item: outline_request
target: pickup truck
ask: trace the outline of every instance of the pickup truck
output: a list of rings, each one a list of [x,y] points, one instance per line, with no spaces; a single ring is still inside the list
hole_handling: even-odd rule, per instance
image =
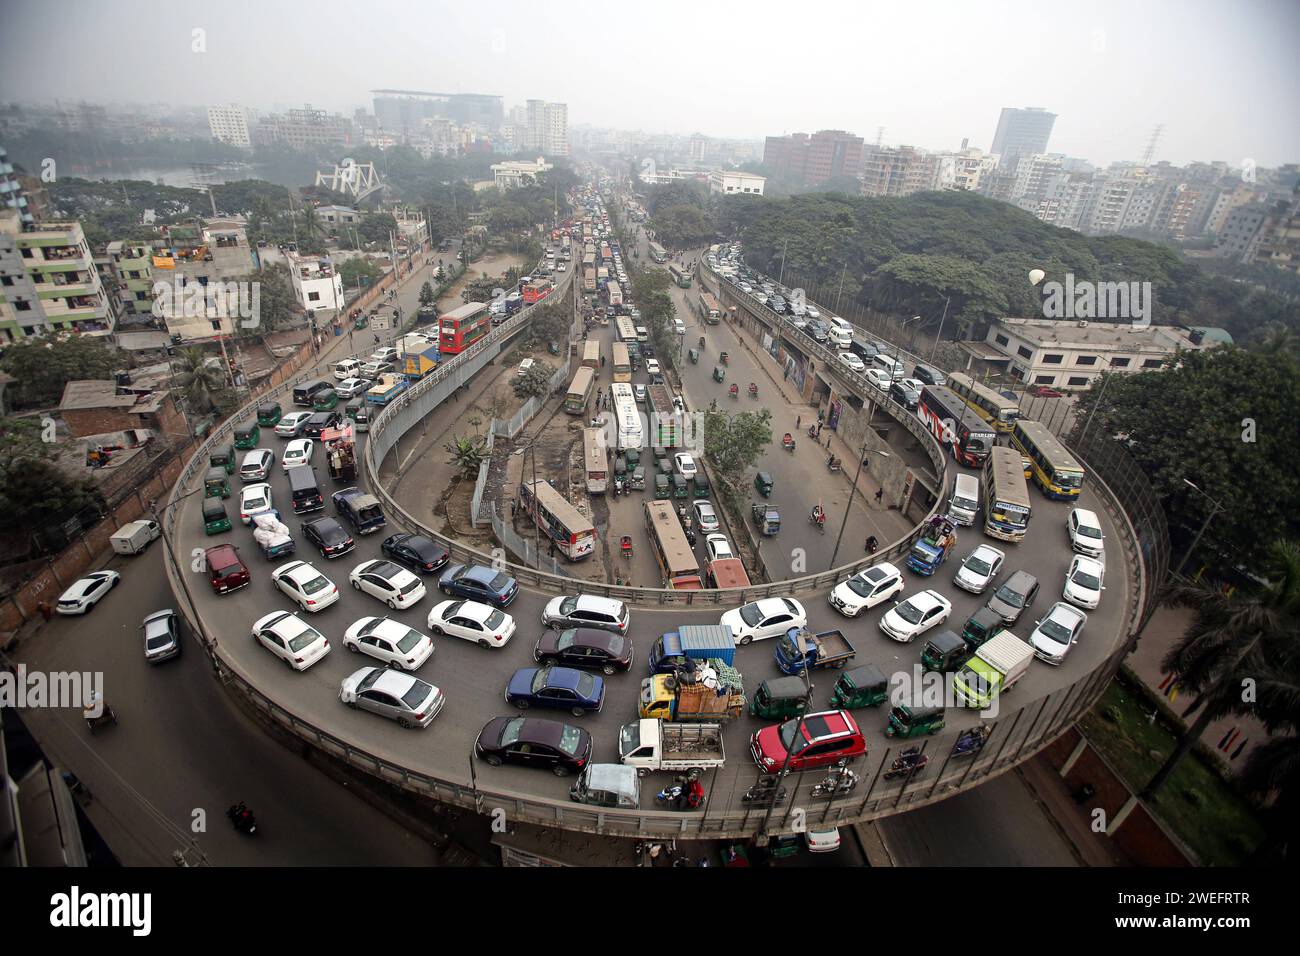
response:
[[[365,397],[367,402],[381,406],[385,405],[404,390],[408,386],[408,381],[405,376],[392,372],[381,375],[375,383],[367,392]]]
[[[378,530],[386,524],[386,519],[382,511],[380,503],[376,498],[356,487],[351,487],[335,493],[331,496],[338,514],[350,523],[357,534],[364,535]]]
[[[682,675],[658,674],[642,679],[640,691],[640,717],[659,719],[669,722],[720,721],[734,719],[744,712],[746,704],[741,673],[716,660],[706,661],[706,667],[714,670],[714,675],[704,670]]]
[[[793,675],[801,673],[806,666],[814,669],[827,668],[843,668],[855,655],[854,647],[840,630],[834,629],[814,634],[802,628],[805,653],[801,654],[795,641],[802,631],[798,628],[791,628],[777,643],[774,654],[776,664],[784,674]]]
[[[272,511],[254,516],[252,520],[254,527],[253,535],[267,560],[275,560],[293,554],[296,549],[296,544],[290,533],[289,529],[280,519],[278,512],[272,508]]]
[[[1027,672],[1034,655],[1033,647],[1010,632],[1003,629],[977,648],[974,656],[956,673],[953,689],[958,700],[968,706],[986,708],[1002,693],[1008,690]]]
[[[686,771],[724,767],[725,755],[721,725],[716,723],[666,723],[662,720],[642,719],[625,725],[620,729],[619,740],[620,763],[635,768],[640,777],[657,770]]]
[[[649,654],[649,674],[671,674],[681,670],[694,670],[696,663],[717,658],[729,666],[734,661],[735,643],[730,627],[715,625],[683,625],[676,631],[664,633],[654,643]]]
[[[953,522],[945,518],[936,517],[927,530],[913,545],[907,561],[908,568],[923,576],[931,576],[949,555],[955,546],[958,537]]]

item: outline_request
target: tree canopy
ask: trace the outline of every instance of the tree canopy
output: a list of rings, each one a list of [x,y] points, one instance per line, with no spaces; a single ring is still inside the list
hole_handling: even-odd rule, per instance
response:
[[[14,407],[38,407],[56,405],[59,401],[67,382],[75,380],[112,378],[112,372],[122,364],[122,358],[103,338],[71,334],[59,337],[28,338],[7,346],[0,360],[0,368],[18,380],[10,387]]]

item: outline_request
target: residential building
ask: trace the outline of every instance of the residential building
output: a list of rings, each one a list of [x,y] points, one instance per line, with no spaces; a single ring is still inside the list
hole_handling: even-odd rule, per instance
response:
[[[341,276],[328,257],[300,255],[289,251],[286,255],[295,296],[305,310],[340,310],[345,302]]]
[[[325,110],[313,109],[309,104],[301,109],[292,109],[286,114],[271,115],[261,119],[255,129],[253,139],[259,143],[279,143],[298,149],[317,146],[350,145],[354,142],[352,120],[337,114],[328,114]]]
[[[152,262],[153,246],[146,242],[113,241],[107,245],[108,293],[115,307],[118,323],[135,324],[153,320],[152,308],[154,300]]]
[[[1264,190],[1241,183],[1220,189],[1207,218],[1205,229],[1206,234],[1218,236],[1222,233],[1233,210],[1245,206],[1259,203],[1264,195]]]
[[[22,223],[20,209],[0,207],[0,341],[9,342],[33,336],[62,332],[107,335],[114,329],[114,314],[80,224],[69,221]]]
[[[860,193],[869,196],[905,196],[914,193],[938,188],[942,157],[911,146],[886,147],[872,145],[864,148]]]
[[[821,130],[811,135],[798,133],[778,137],[770,136],[765,139],[763,163],[771,172],[793,180],[812,185],[819,184],[833,178],[857,178],[862,171],[864,142],[862,138],[841,130]]]
[[[552,103],[540,100],[527,100],[526,105],[527,127],[527,141],[524,148],[537,151],[545,156],[567,156],[569,152],[568,139],[567,105],[563,103]]]
[[[503,119],[503,101],[501,96],[470,93],[449,94],[417,91],[384,89],[371,91],[375,117],[379,126],[387,132],[396,134],[404,138],[417,135],[423,119],[446,119],[458,124],[476,124],[488,130],[494,130],[501,126]]]
[[[493,164],[490,168],[494,176],[495,186],[500,189],[507,189],[528,183],[535,182],[539,175],[554,167],[545,161],[540,155],[536,161],[509,161]]]
[[[124,387],[111,380],[73,380],[66,383],[59,407],[60,416],[74,437],[138,430],[148,430],[164,436],[182,438],[188,434],[184,420],[168,392]]]
[[[1168,366],[1179,351],[1201,350],[1221,344],[1227,335],[1220,330],[1187,329],[1182,327],[1048,319],[1000,318],[991,325],[985,341],[1006,358],[1010,376],[1022,382],[1066,389],[1083,389],[1103,373],[1112,371],[1133,372],[1159,369]]]
[[[1216,257],[1229,259],[1239,262],[1248,262],[1253,258],[1261,232],[1261,228],[1268,217],[1268,208],[1262,204],[1236,206],[1227,215],[1222,226],[1218,231],[1215,252]]]
[[[175,342],[203,341],[235,333],[241,318],[233,304],[217,301],[203,293],[216,288],[216,282],[233,282],[245,279],[255,271],[255,262],[241,219],[217,219],[194,223],[161,227],[162,239],[155,244],[150,264],[154,280],[154,315],[163,321]],[[251,303],[251,290],[244,298]]]
[[[1300,273],[1300,198],[1275,202],[1261,227],[1259,238],[1251,256],[1252,262],[1269,264],[1296,273]]]
[[[1002,109],[990,151],[999,157],[999,165],[1012,172],[1021,155],[1033,155],[1045,153],[1057,115],[1040,108],[1032,107],[1023,109],[1009,108]]]
[[[766,177],[751,173],[739,171],[714,171],[709,173],[709,187],[711,193],[726,195],[744,194],[761,196],[764,192]]]
[[[352,207],[337,205],[325,205],[316,207],[316,215],[321,222],[333,224],[348,224],[355,225],[362,221],[362,214]]]
[[[20,178],[8,158],[4,147],[0,146],[0,201],[5,206],[16,210],[21,223],[25,224],[35,222],[35,216],[28,203]]]
[[[208,107],[208,121],[211,134],[214,140],[231,145],[242,147],[251,147],[251,141],[248,119],[248,111],[242,106],[232,104],[228,106]]]

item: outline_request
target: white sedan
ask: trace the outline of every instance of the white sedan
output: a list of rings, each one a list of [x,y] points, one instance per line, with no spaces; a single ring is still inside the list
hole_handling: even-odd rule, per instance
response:
[[[892,384],[893,380],[889,373],[877,368],[872,368],[865,371],[865,376],[869,384],[883,392],[887,392]]]
[[[394,619],[386,617],[365,617],[354,622],[345,632],[343,643],[349,652],[365,654],[383,662],[390,667],[403,670],[416,670],[427,661],[434,651],[434,645],[431,638]]]
[[[370,379],[353,377],[345,379],[336,386],[335,390],[340,398],[349,399],[362,395],[368,390],[373,383]]]
[[[646,361],[646,369],[647,373],[653,375],[660,374],[661,370],[660,366],[656,359],[652,358],[648,358]]]
[[[1072,604],[1087,609],[1095,609],[1099,604],[1101,591],[1104,591],[1104,566],[1099,560],[1079,555],[1073,558],[1066,575],[1063,597]]]
[[[388,560],[374,559],[363,563],[354,568],[349,578],[354,588],[384,601],[393,610],[403,610],[412,606],[426,595],[425,585],[417,575]]]
[[[1035,630],[1030,634],[1028,642],[1033,648],[1036,657],[1056,666],[1062,663],[1071,646],[1076,643],[1086,624],[1087,618],[1085,613],[1064,602],[1057,602],[1037,624]]]
[[[121,577],[117,571],[105,570],[90,573],[76,581],[60,595],[56,605],[57,612],[66,615],[80,615],[88,613],[107,593],[119,583]]]
[[[273,509],[271,485],[263,482],[246,486],[241,489],[240,512],[240,518],[243,524],[250,525],[254,515],[265,514]]]
[[[982,594],[995,579],[1005,560],[1004,552],[989,545],[981,544],[964,559],[954,577],[954,584],[967,591],[976,594]]]
[[[293,561],[277,568],[272,574],[273,584],[296,603],[304,612],[316,613],[335,603],[340,597],[337,587],[327,578],[305,561]]]
[[[706,535],[705,547],[711,561],[715,561],[728,558],[734,558],[735,556],[725,535],[720,533]]]
[[[331,649],[326,637],[293,613],[285,611],[275,611],[253,622],[252,636],[293,670],[303,671],[324,657]]]
[[[886,635],[897,641],[908,642],[933,627],[947,620],[951,612],[951,603],[935,590],[926,590],[913,595],[901,604],[897,604],[880,619],[879,627]]]
[[[281,458],[282,468],[287,471],[292,466],[310,463],[315,442],[311,439],[294,439],[287,444]]]
[[[703,500],[696,500],[694,506],[698,527],[701,532],[708,532],[717,531],[720,527],[720,522],[711,503]]]
[[[852,371],[860,374],[865,371],[865,366],[860,357],[853,353],[848,351],[840,351],[837,357],[840,363],[844,365]]]
[[[443,601],[431,610],[428,617],[428,627],[436,635],[446,634],[475,642],[484,647],[502,647],[509,641],[515,630],[515,623],[511,615],[489,605],[469,600]]]
[[[751,641],[784,635],[790,628],[803,627],[807,624],[807,615],[799,601],[787,598],[769,598],[750,603],[724,613],[719,621],[722,626],[730,626],[735,643],[747,646]]]
[[[679,453],[674,456],[674,460],[677,471],[686,479],[692,479],[697,473],[697,466],[692,455],[684,453]]]
[[[282,437],[296,437],[301,431],[307,420],[313,413],[309,411],[300,411],[287,413],[274,428],[275,433]]]

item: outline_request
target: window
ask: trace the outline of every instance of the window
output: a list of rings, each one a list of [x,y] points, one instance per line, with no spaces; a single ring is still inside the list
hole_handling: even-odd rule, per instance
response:
[[[1047,354],[1043,356],[1043,364],[1062,364],[1064,356],[1061,354]]]
[[[1088,379],[1085,377],[1079,376],[1069,377],[1067,385],[1076,386],[1084,386],[1088,384]]]
[[[1033,357],[1033,352],[1028,347],[1020,346],[1017,350],[1017,354],[1023,358],[1030,359]]]
[[[13,286],[13,277],[6,275],[4,276],[0,276],[0,283],[4,286]]]
[[[1165,361],[1161,359],[1148,359],[1143,362],[1143,368],[1152,369],[1157,369],[1162,367]]]
[[[1055,381],[1055,375],[1039,375],[1035,377],[1035,384],[1053,385]]]
[[[1082,366],[1092,366],[1096,365],[1098,358],[1097,356],[1086,355],[1081,355],[1076,358],[1076,364]]]
[[[30,301],[24,300],[16,300],[13,304],[17,311],[31,311],[31,305]]]
[[[1130,365],[1131,359],[1127,357],[1114,357],[1109,361],[1112,368],[1125,368]]]
[[[1008,345],[1009,341],[1008,337],[1002,334],[995,334],[995,342],[999,345],[1004,347]]]
[[[320,298],[320,294],[317,292],[308,292],[308,299],[311,301],[318,301]]]

